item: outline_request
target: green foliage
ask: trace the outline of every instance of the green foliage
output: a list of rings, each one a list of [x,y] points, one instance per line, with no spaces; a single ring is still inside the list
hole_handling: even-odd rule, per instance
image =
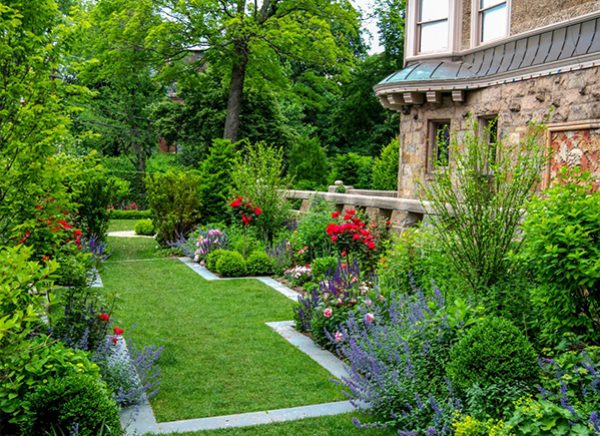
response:
[[[378,154],[379,147],[398,135],[399,117],[397,113],[383,108],[380,102],[373,92],[373,86],[394,71],[402,67],[403,58],[396,64],[390,61],[386,55],[377,54],[359,60],[346,83],[342,85],[339,96],[329,104],[328,118],[325,133],[322,140],[327,149],[337,154],[343,154],[350,151],[357,153],[368,153],[374,156]],[[398,46],[403,48],[403,42]]]
[[[28,404],[23,401],[27,394],[40,390],[50,378],[61,378],[76,374],[85,374],[99,380],[98,367],[90,361],[86,352],[72,350],[61,343],[53,344],[50,338],[40,337],[35,340],[20,343],[14,352],[4,358],[0,376],[1,381],[0,388],[0,411],[4,416],[8,416],[11,423],[18,423],[23,421],[23,415],[28,409]]]
[[[541,399],[536,401],[530,397],[525,397],[516,402],[516,410],[512,417],[507,421],[506,425],[508,432],[516,430],[519,435],[536,435],[545,434],[560,435],[587,436],[593,434],[587,426],[580,423],[572,425],[573,415],[565,408],[561,407],[553,402]]]
[[[450,263],[431,228],[427,226],[420,226],[407,229],[401,235],[392,237],[390,247],[380,260],[377,269],[380,289],[386,295],[397,293],[405,294],[415,292],[415,287],[423,290],[430,289],[432,282],[437,286],[448,299],[455,297],[462,298],[466,297],[463,291],[463,282],[448,265]]]
[[[310,188],[318,188],[324,186],[327,182],[327,175],[329,171],[326,154],[317,137],[300,137],[292,145],[288,153],[288,159],[289,173],[292,177],[294,181],[294,185],[305,189]]]
[[[148,174],[145,179],[148,203],[152,212],[152,218],[157,234],[157,241],[163,245],[179,240],[187,235],[199,221],[200,215],[201,198],[199,191],[200,178],[195,172],[169,172]]]
[[[345,185],[349,185],[359,189],[370,189],[373,169],[373,158],[366,156],[362,156],[353,152],[336,155],[332,160],[332,172],[330,177],[330,181],[341,180]]]
[[[508,251],[519,248],[513,244],[519,223],[524,213],[524,207],[533,195],[533,189],[539,181],[546,161],[544,154],[544,143],[540,136],[540,128],[535,126],[520,144],[513,146],[502,143],[488,143],[484,135],[478,135],[478,123],[473,123],[460,142],[454,136],[450,150],[450,165],[437,167],[434,180],[423,189],[423,200],[429,200],[436,218],[433,224],[440,243],[450,261],[449,265],[461,276],[472,292],[484,294],[488,288],[508,274],[511,264],[507,260]]]
[[[317,197],[313,198],[308,212],[299,220],[297,229],[292,236],[291,243],[297,258],[303,263],[310,263],[314,258],[333,255],[336,251],[334,245],[325,230],[327,226],[331,221],[331,214],[334,210],[333,206],[322,199]]]
[[[70,143],[67,133],[69,120],[65,113],[73,100],[65,95],[66,81],[56,79],[56,72],[62,70],[65,52],[71,42],[72,28],[70,20],[61,14],[54,0],[41,0],[37,2],[18,0],[0,4],[0,25],[2,32],[0,43],[0,59],[4,67],[0,72],[0,79],[3,85],[0,91],[0,144],[0,166],[3,170],[0,185],[0,243],[6,244],[12,234],[13,227],[28,219],[34,208],[37,200],[50,194],[60,196],[51,187],[56,185],[53,175],[46,171],[48,159],[55,152],[58,145]],[[76,86],[69,86],[70,97],[80,94],[81,89]]]
[[[53,378],[28,397],[28,411],[23,429],[24,435],[50,435],[60,431],[70,433],[77,427],[77,434],[84,436],[94,436],[99,434],[118,435],[122,434],[119,416],[119,408],[108,392],[104,383],[93,377],[82,375],[74,375],[63,378]]]
[[[546,191],[544,196],[531,203],[523,225],[524,235],[523,253],[520,258],[534,274],[540,285],[531,289],[531,297],[534,307],[533,321],[540,333],[540,339],[544,344],[555,345],[559,343],[567,333],[574,333],[585,341],[599,343],[600,325],[600,257],[600,241],[598,231],[600,227],[600,191],[592,192],[588,178],[576,177],[572,180],[565,180]]]
[[[395,139],[382,149],[380,156],[375,159],[373,164],[372,189],[397,191],[397,187],[399,166],[399,141]]]
[[[455,436],[500,436],[505,434],[505,425],[503,421],[499,420],[490,419],[486,421],[481,421],[469,415],[457,415],[452,424],[453,431]]]
[[[154,227],[153,223],[151,219],[144,219],[136,221],[134,228],[135,233],[138,235],[145,235],[150,236],[154,235]]]
[[[226,250],[222,249],[218,249],[211,251],[207,256],[205,262],[207,270],[208,269],[211,271],[216,272],[217,270],[217,264],[221,256]]]
[[[531,387],[539,380],[539,368],[537,364],[537,355],[526,337],[508,320],[500,318],[492,317],[481,321],[471,329],[465,335],[457,344],[452,347],[450,354],[451,358],[446,369],[451,380],[455,386],[464,391],[476,384],[481,388],[485,389],[492,385],[500,383],[514,384],[522,382]]]
[[[311,267],[313,276],[316,282],[323,280],[326,276],[334,273],[338,265],[339,259],[337,256],[324,256],[322,257],[314,258],[311,263]]]
[[[225,277],[239,277],[247,274],[246,262],[241,254],[235,251],[231,251],[223,250],[218,257],[216,264],[216,271],[221,275]]]
[[[110,217],[115,220],[122,219],[136,220],[139,219],[151,218],[152,214],[152,210],[126,210],[115,209],[111,211]]]
[[[236,158],[231,176],[232,184],[232,196],[240,196],[251,201],[254,206],[261,208],[262,214],[256,218],[256,227],[263,238],[268,241],[272,241],[275,236],[289,219],[290,211],[289,204],[281,192],[289,187],[289,180],[283,176],[284,165],[283,160],[283,150],[276,148],[270,147],[263,143],[247,144],[240,154]]]
[[[274,265],[273,261],[264,250],[259,251],[255,251],[250,254],[246,260],[247,270],[248,274],[256,276],[269,275],[273,273]]]
[[[226,222],[230,217],[228,206],[228,202],[231,186],[231,178],[230,174],[234,164],[235,154],[235,146],[230,141],[226,140],[215,139],[209,149],[209,153],[205,160],[201,162],[200,171],[202,179],[200,189],[203,202],[202,214],[204,222]]]
[[[101,165],[98,157],[94,152],[86,156],[77,158],[61,154],[59,162],[63,168],[68,168],[65,183],[69,188],[71,200],[77,210],[76,223],[86,237],[104,241],[106,237],[110,215],[109,207],[116,203],[119,198],[127,197],[129,191],[127,182],[110,175],[106,169]]]

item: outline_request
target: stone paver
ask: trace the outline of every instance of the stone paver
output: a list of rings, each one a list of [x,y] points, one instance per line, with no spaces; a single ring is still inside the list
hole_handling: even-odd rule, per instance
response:
[[[294,321],[281,321],[279,322],[267,322],[266,324],[277,332],[287,340],[330,372],[334,376],[339,379],[345,378],[349,377],[347,365],[330,352],[321,348],[308,337],[298,332],[294,327]]]
[[[195,262],[191,259],[187,257],[179,257],[178,260],[185,264],[194,271],[206,280],[208,281],[227,280],[233,280],[254,279],[263,283],[281,294],[296,302],[300,294],[274,279],[270,277],[261,276],[259,277],[254,277],[250,276],[233,278],[223,278],[216,275],[204,267]]]
[[[154,236],[138,235],[134,231],[130,230],[126,231],[118,231],[108,232],[107,236],[111,237],[132,238],[143,238],[154,239]]]
[[[163,434],[187,432],[249,426],[296,420],[313,417],[337,415],[351,412],[355,410],[354,406],[348,401],[336,402],[290,408],[256,412],[214,417],[196,419],[184,420],[158,424],[158,433]]]

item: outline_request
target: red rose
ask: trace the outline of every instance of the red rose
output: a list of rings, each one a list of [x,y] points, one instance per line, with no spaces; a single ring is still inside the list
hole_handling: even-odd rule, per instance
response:
[[[356,233],[357,234],[354,234],[352,238],[353,240],[357,240],[361,239],[361,235]]]
[[[333,242],[337,241],[338,237],[337,235],[333,235],[332,237],[331,235],[331,239]]]
[[[82,234],[81,230],[78,229],[74,231],[74,236],[77,237],[81,237],[82,235]]]
[[[123,334],[124,332],[124,330],[122,328],[116,327],[113,330],[115,335],[119,335],[118,336]]]
[[[367,247],[372,250],[373,249],[375,249],[376,245],[373,241],[369,241],[367,244]]]
[[[251,221],[251,217],[250,216],[242,215],[242,220],[244,224],[245,225],[249,225]]]
[[[391,226],[391,221],[389,220],[386,221],[386,226],[389,226],[387,227]]]
[[[238,198],[230,203],[229,206],[233,208],[236,208],[240,206],[243,200],[242,197],[238,197]]]
[[[258,207],[257,206],[254,210],[254,212],[256,216],[260,216],[262,214],[262,210]]]
[[[340,215],[341,214],[337,211],[336,211],[332,213],[331,216],[333,219],[337,219]]]
[[[117,337],[113,337],[112,340],[113,344],[117,345],[116,344],[118,343],[118,341]]]
[[[105,322],[108,322],[109,320],[109,315],[106,313],[102,313],[97,315],[97,317],[101,320]]]
[[[37,205],[34,207],[38,210],[41,210],[43,207],[41,205]]]
[[[347,211],[347,214],[351,216],[354,215],[355,215],[356,211],[353,209],[351,209]]]
[[[347,253],[345,250],[341,252],[341,256],[344,257],[348,256],[347,255]]]

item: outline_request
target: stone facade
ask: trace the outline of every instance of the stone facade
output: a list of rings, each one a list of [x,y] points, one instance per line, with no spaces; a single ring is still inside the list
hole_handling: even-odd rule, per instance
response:
[[[558,125],[580,121],[600,120],[600,66],[576,71],[500,85],[466,92],[466,102],[453,102],[449,96],[444,96],[441,104],[427,103],[420,105],[408,106],[401,118],[400,134],[401,144],[398,196],[401,198],[418,199],[418,181],[428,182],[427,165],[429,151],[429,120],[450,120],[450,130],[457,134],[458,141],[467,128],[470,113],[473,117],[490,116],[498,116],[498,132],[504,143],[518,144],[527,130],[527,124],[531,121],[541,121],[547,116],[549,125]],[[595,143],[591,147],[598,147]]]
[[[590,13],[600,10],[600,1],[596,0],[512,0],[511,7],[511,19],[510,34],[513,35],[552,24],[568,20]]]

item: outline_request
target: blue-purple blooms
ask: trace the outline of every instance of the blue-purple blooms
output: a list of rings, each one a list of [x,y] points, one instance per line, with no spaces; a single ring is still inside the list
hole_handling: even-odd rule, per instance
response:
[[[600,403],[600,371],[598,366],[584,350],[579,357],[579,362],[569,369],[564,368],[551,358],[540,358],[540,366],[547,372],[553,374],[558,388],[557,392],[538,386],[542,399],[554,402],[569,412],[571,424],[588,424],[594,435],[600,435],[600,423],[599,419]]]
[[[445,374],[444,364],[448,359],[450,347],[456,339],[458,328],[451,325],[446,314],[444,301],[440,294],[430,301],[418,290],[413,296],[394,296],[381,305],[359,308],[340,329],[344,339],[338,343],[338,350],[350,365],[349,377],[343,380],[349,388],[352,402],[369,405],[364,411],[374,416],[378,425],[396,429],[400,435],[422,434],[439,435],[450,434],[453,414],[461,407],[460,402],[455,396]]]

